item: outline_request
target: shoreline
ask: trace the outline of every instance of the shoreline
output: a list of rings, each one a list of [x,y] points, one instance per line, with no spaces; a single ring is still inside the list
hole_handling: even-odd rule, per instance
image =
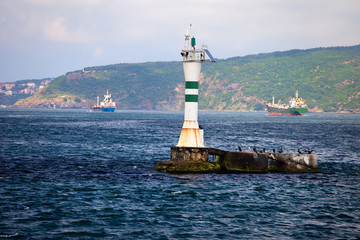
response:
[[[46,109],[67,110],[77,110],[81,109],[86,110],[91,110],[91,108],[82,107],[76,108],[59,108],[39,107],[16,107],[12,106],[0,105],[0,110],[3,109]],[[238,110],[240,111],[232,110],[222,110],[204,109],[198,110],[201,112],[236,112],[247,113],[254,112],[267,113],[267,111],[266,110],[260,111],[244,111]],[[360,109],[357,113],[357,111],[343,111],[335,112],[315,111],[310,111],[309,109],[308,113],[312,114],[314,113],[335,114],[360,114]],[[172,109],[174,110],[162,109],[116,109],[119,111],[170,111],[168,112],[175,111],[182,111],[184,110]]]

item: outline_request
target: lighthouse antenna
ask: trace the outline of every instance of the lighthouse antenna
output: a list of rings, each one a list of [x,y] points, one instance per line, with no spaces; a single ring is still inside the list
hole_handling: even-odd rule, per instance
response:
[[[190,38],[189,29],[187,29],[185,35],[185,49],[188,50],[189,50],[189,40]],[[191,25],[190,26],[191,28]]]
[[[190,36],[192,36],[192,24],[190,22]]]

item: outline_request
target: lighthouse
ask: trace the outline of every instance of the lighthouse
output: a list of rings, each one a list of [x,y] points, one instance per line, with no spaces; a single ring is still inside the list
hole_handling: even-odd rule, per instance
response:
[[[204,140],[203,129],[199,129],[198,116],[199,85],[199,81],[202,64],[204,62],[215,62],[213,57],[207,49],[207,47],[203,45],[202,48],[196,49],[196,40],[194,36],[191,36],[191,23],[190,25],[190,34],[187,29],[185,36],[185,46],[181,53],[183,60],[183,65],[185,80],[185,100],[184,117],[184,121],[181,132],[177,147],[192,147],[199,148],[204,147]],[[206,60],[206,54],[210,59],[211,60]]]
[[[191,24],[190,31],[186,31],[185,38],[185,46],[181,53],[183,60],[183,65],[185,81],[185,98],[184,121],[177,146],[171,146],[171,151],[170,160],[158,161],[156,167],[157,171],[172,173],[266,173],[269,171],[294,172],[317,172],[317,155],[306,155],[285,153],[275,153],[271,154],[257,151],[252,152],[238,151],[226,151],[210,147],[205,147],[203,135],[203,131],[198,122],[199,81],[201,71],[202,63],[207,62],[216,62],[205,45],[198,49],[196,47],[196,39],[191,33]],[[206,60],[206,56],[211,59]],[[269,163],[269,158],[272,159]],[[302,164],[306,162],[306,165]]]

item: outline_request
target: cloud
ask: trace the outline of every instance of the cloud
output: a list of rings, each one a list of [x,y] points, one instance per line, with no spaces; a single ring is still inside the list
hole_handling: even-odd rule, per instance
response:
[[[121,62],[164,61],[180,60],[178,52],[184,45],[184,34],[189,24],[193,23],[193,29],[198,45],[206,43],[215,57],[223,58],[298,48],[304,49],[313,47],[346,46],[359,44],[360,34],[356,29],[360,29],[360,0],[240,0],[171,0],[63,0],[18,0],[0,1],[0,61],[3,68],[10,68],[8,58],[32,59],[27,64],[41,66],[50,62],[48,58],[56,57],[56,68],[62,68],[64,72],[68,71],[67,66],[88,65],[111,64]],[[0,76],[4,75],[6,71],[0,71]],[[25,76],[29,72],[24,71]],[[16,74],[13,72],[6,75]]]
[[[91,38],[89,34],[81,28],[80,27],[72,31],[66,26],[66,21],[64,17],[59,17],[55,19],[48,22],[44,24],[43,29],[43,33],[46,39],[57,42],[79,43],[92,41],[91,40]]]
[[[96,57],[102,57],[104,53],[103,49],[100,47],[96,47],[93,52],[93,55]]]
[[[64,18],[59,18],[47,23],[46,23],[44,27],[43,26],[43,31],[46,38],[51,40],[58,41],[62,41],[69,38],[69,34],[65,25],[64,24]]]

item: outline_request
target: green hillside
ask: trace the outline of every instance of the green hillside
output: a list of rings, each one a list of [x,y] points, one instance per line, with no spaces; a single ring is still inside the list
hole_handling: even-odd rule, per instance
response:
[[[360,45],[349,47],[320,48],[305,50],[294,50],[230,58],[212,63],[203,64],[202,73],[200,81],[200,97],[199,108],[205,110],[263,110],[266,102],[270,101],[273,95],[284,103],[298,90],[300,96],[304,98],[310,109],[329,112],[359,112],[360,108]],[[61,98],[71,99],[81,101],[84,107],[88,107],[95,102],[96,96],[102,96],[109,88],[119,109],[180,109],[184,100],[184,76],[181,62],[149,62],[136,64],[119,64],[87,68],[82,71],[68,73],[55,79],[45,88],[32,97],[17,103],[18,106],[24,106],[32,101],[49,101]]]
[[[213,107],[223,104],[225,109],[234,109],[234,106],[238,106],[240,97],[232,97],[242,93],[246,97],[255,96],[257,99],[270,101],[273,94],[276,99],[281,98],[284,102],[298,90],[301,96],[306,100],[310,108],[317,106],[325,111],[337,111],[341,109],[358,109],[360,106],[360,45],[352,47],[321,48],[308,50],[295,50],[265,54],[261,54],[242,57],[238,57],[220,61],[215,65],[203,68],[206,76],[212,76],[212,81],[216,77],[224,88],[224,90],[220,90],[215,94],[218,98],[213,103]],[[232,84],[237,88],[226,88]],[[242,87],[240,93],[237,89]],[[212,96],[207,102],[212,99],[215,100]],[[204,84],[203,88],[209,87]]]

